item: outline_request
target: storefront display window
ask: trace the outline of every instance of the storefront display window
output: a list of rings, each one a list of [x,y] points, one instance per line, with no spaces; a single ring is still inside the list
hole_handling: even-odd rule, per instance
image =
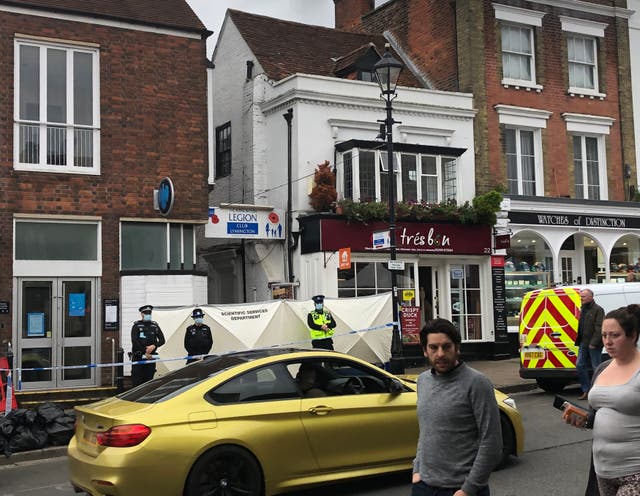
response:
[[[517,331],[519,312],[522,298],[526,292],[540,288],[549,287],[553,272],[553,259],[547,244],[539,235],[529,232],[515,234],[511,240],[511,246],[507,251],[507,255],[505,263],[505,286],[507,317],[507,325],[510,331]]]
[[[338,280],[338,298],[356,297],[372,295],[391,291],[391,274],[387,267],[387,263],[381,261],[359,262],[352,262],[350,269],[337,270]],[[406,289],[415,289],[414,264],[406,263],[404,271],[399,271],[397,275],[397,284],[399,290]]]
[[[616,242],[612,250],[610,258],[610,266],[611,278],[616,280],[623,279],[628,282],[633,282],[640,281],[640,238],[635,235],[625,235]]]

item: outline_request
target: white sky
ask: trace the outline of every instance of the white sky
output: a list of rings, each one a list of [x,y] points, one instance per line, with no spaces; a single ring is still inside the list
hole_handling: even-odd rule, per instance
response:
[[[186,0],[191,7],[208,29],[215,33],[208,39],[207,48],[207,57],[211,57],[227,8],[264,15],[276,18],[330,27],[334,27],[334,5],[333,0]]]
[[[209,38],[207,44],[207,57],[211,57],[227,8],[264,15],[271,17],[310,24],[334,27],[334,0],[186,0],[191,7],[208,29],[214,32]],[[375,0],[376,7],[386,2],[388,0]]]

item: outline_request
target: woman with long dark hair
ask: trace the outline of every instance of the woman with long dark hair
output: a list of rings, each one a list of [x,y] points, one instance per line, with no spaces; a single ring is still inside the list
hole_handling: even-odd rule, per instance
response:
[[[611,311],[605,315],[602,328],[602,337],[604,346],[611,359],[601,364],[595,372],[593,385],[588,394],[590,412],[588,418],[572,416],[566,412],[563,416],[566,422],[576,426],[593,428],[593,466],[597,479],[600,496],[640,496],[640,351],[637,347],[638,338],[640,331],[640,305],[633,304]]]

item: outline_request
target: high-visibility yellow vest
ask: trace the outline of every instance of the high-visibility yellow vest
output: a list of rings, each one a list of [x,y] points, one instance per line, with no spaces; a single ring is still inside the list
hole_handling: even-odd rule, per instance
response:
[[[316,325],[321,326],[325,324],[329,324],[332,320],[330,314],[323,312],[320,313],[313,311],[311,315],[313,321]],[[328,338],[332,337],[334,333],[334,329],[329,329],[326,331],[313,329],[309,328],[311,339],[319,339]]]

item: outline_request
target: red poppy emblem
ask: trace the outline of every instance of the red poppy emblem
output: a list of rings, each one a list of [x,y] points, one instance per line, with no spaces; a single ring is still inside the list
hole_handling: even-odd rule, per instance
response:
[[[268,216],[269,221],[274,224],[279,222],[279,217],[276,212],[271,212]]]
[[[217,224],[219,222],[219,218],[218,216],[214,214],[211,218],[211,222],[214,224]]]

